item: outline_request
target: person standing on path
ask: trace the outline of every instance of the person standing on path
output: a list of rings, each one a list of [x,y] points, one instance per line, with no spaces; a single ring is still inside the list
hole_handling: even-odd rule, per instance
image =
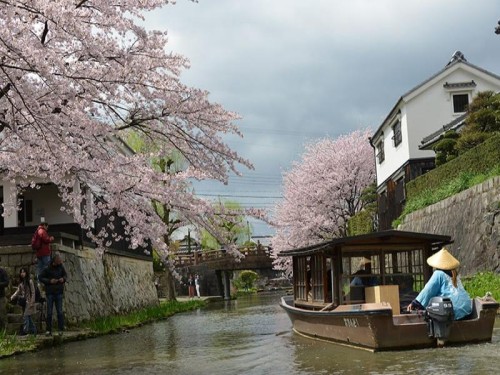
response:
[[[49,266],[43,270],[38,279],[44,284],[46,289],[47,309],[47,323],[46,321],[47,328],[46,335],[48,336],[52,335],[52,320],[53,306],[55,303],[56,309],[59,335],[62,335],[64,330],[63,301],[64,284],[67,282],[67,274],[63,264],[62,258],[60,252],[55,252]]]
[[[50,243],[54,241],[54,237],[48,234],[48,222],[42,222],[38,227],[36,231],[36,235],[38,238],[39,244],[36,249],[36,264],[37,262],[36,274],[37,280],[42,272],[49,264],[51,259],[51,252]]]
[[[9,283],[9,279],[7,273],[4,269],[0,267],[0,330],[1,330],[5,329],[7,321],[6,303],[5,300],[5,289],[8,285]]]
[[[22,267],[19,272],[19,284],[15,293],[11,297],[11,301],[17,300],[23,309],[23,328],[22,335],[32,334],[37,335],[36,327],[31,316],[36,312],[35,298],[36,296],[35,285],[30,276],[28,269],[24,267]]]
[[[195,281],[192,274],[190,274],[187,282],[188,286],[189,299],[190,298],[194,298],[195,292]]]
[[[195,277],[195,285],[197,297],[199,298],[201,297],[200,292],[200,279],[198,274],[196,274]]]

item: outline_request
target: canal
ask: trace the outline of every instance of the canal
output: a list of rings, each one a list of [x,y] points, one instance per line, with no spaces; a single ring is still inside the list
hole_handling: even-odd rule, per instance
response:
[[[289,319],[278,305],[279,294],[260,294],[228,302],[212,303],[202,310],[177,315],[166,320],[122,333],[71,343],[34,353],[28,353],[0,360],[0,374],[143,374],[202,375],[221,374],[274,374],[419,374],[426,373],[441,374],[489,374],[498,373],[498,354],[500,350],[500,323],[497,319],[492,343],[440,349],[430,349],[396,352],[373,353],[308,339],[292,332]]]

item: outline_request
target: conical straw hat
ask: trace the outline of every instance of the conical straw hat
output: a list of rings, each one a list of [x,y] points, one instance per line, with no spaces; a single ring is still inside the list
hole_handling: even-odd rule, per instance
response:
[[[460,263],[457,259],[450,254],[447,249],[443,248],[433,255],[428,258],[427,261],[428,265],[434,268],[445,270],[451,270],[455,269],[459,267]]]

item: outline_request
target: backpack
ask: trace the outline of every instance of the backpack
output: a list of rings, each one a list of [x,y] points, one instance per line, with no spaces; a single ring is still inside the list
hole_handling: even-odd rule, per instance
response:
[[[33,251],[35,252],[39,250],[42,246],[42,239],[38,234],[38,227],[32,237],[31,246]]]

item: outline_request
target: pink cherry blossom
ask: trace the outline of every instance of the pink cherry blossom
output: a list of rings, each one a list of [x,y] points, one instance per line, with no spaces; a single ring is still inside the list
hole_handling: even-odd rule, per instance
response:
[[[362,190],[375,180],[375,163],[372,149],[368,140],[372,132],[368,129],[363,131],[355,131],[348,135],[341,136],[336,139],[326,138],[316,142],[308,144],[300,161],[293,163],[292,168],[283,174],[283,199],[276,207],[273,223],[276,229],[276,234],[272,240],[274,254],[284,250],[306,246],[346,235],[347,225],[347,220],[356,213],[363,209],[363,203],[360,198]],[[289,258],[277,258],[275,265],[290,272]]]
[[[234,122],[239,116],[208,100],[208,91],[186,86],[180,80],[181,72],[189,67],[189,61],[183,56],[167,52],[167,33],[147,30],[138,24],[146,11],[152,11],[168,4],[167,0],[75,0],[19,0],[0,4],[0,163],[5,179],[15,182],[20,188],[34,187],[36,181],[50,181],[58,186],[65,210],[84,228],[103,215],[117,215],[125,226],[125,235],[133,249],[150,242],[160,251],[169,251],[164,239],[167,227],[153,210],[152,201],[165,204],[179,215],[181,225],[188,223],[206,226],[214,235],[220,232],[208,218],[214,213],[211,204],[195,196],[189,184],[192,179],[214,179],[226,183],[230,172],[239,173],[237,167],[253,167],[226,144],[222,138],[225,133],[241,135]],[[151,162],[169,156],[173,150],[181,155],[190,166],[182,172],[171,175],[153,169]],[[155,145],[148,154],[133,154],[121,141],[131,129],[139,133]],[[121,238],[103,231],[93,237],[101,247]],[[91,194],[99,198],[92,209],[80,210]],[[115,228],[110,220],[109,229]]]

